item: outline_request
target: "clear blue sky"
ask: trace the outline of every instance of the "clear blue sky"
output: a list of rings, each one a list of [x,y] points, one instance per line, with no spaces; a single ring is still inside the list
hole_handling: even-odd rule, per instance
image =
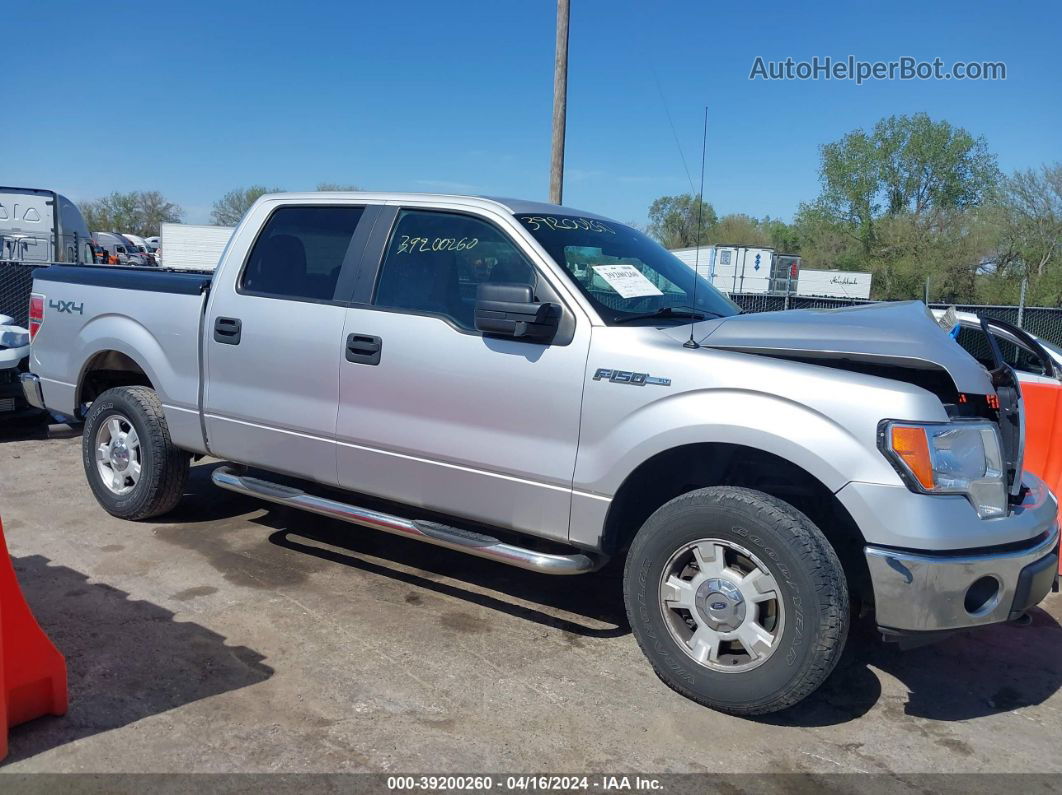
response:
[[[320,181],[355,183],[371,189],[469,192],[543,199],[547,196],[555,9],[553,0],[346,2],[231,2],[117,3],[12,2],[5,5],[0,184],[51,187],[80,200],[116,190],[157,189],[184,206],[187,222],[206,222],[212,201],[231,188],[257,183],[307,190]],[[643,221],[652,198],[690,189],[657,87],[659,79],[692,174],[697,179],[703,105],[711,108],[706,196],[720,211],[791,217],[800,202],[817,195],[817,146],[888,114],[924,111],[985,136],[1006,172],[1062,159],[1062,2],[921,2],[753,3],[572,0],[566,203],[625,220]],[[850,55],[867,60],[900,58],[1006,61],[1009,79],[999,82],[749,82],[754,56],[777,60]]]

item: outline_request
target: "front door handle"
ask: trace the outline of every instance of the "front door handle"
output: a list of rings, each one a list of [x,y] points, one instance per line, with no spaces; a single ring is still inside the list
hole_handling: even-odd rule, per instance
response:
[[[379,365],[382,347],[382,341],[380,337],[360,334],[349,334],[346,339],[345,356],[348,362],[371,365]]]
[[[214,324],[213,338],[215,342],[233,345],[238,345],[241,339],[242,323],[240,319],[224,317],[217,317]]]

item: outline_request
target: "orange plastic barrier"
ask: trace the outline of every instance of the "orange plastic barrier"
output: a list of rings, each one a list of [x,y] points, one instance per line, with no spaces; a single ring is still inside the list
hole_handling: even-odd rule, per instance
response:
[[[44,715],[62,715],[66,713],[68,701],[66,664],[63,657],[37,623],[23,597],[9,556],[0,522],[0,760],[6,757],[8,749],[8,731],[10,727]]]
[[[1021,386],[1026,412],[1026,443],[1024,465],[1026,469],[1040,477],[1056,495],[1062,497],[1062,409],[1062,387],[1052,384],[1025,382]],[[1062,559],[1058,569],[1062,573]]]
[[[1025,467],[1039,476],[1057,495],[1062,485],[1062,419],[1059,415],[1059,399],[1062,389],[1059,385],[1023,382],[1021,388],[1026,410],[1026,434]]]

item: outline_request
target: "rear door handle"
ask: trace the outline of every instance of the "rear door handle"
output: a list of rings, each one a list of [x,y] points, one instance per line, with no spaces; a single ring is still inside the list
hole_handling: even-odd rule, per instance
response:
[[[382,341],[380,337],[360,334],[349,334],[346,339],[345,356],[348,362],[371,365],[379,365],[382,347]]]
[[[242,323],[240,319],[224,317],[217,317],[214,324],[213,338],[215,342],[226,344],[237,345],[240,343],[242,327]]]

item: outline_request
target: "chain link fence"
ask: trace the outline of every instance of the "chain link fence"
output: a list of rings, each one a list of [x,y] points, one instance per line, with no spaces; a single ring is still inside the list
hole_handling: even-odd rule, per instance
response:
[[[0,315],[6,315],[12,317],[16,326],[28,327],[28,306],[32,285],[32,272],[40,263],[28,264],[9,262],[0,262]]]
[[[1025,329],[1031,334],[1062,347],[1062,308],[994,305],[956,304],[956,310],[994,318]],[[878,302],[863,299],[817,297],[759,293],[732,293],[729,297],[745,312],[781,311],[787,309],[830,309]],[[941,303],[931,303],[930,308],[945,309],[952,304]]]

